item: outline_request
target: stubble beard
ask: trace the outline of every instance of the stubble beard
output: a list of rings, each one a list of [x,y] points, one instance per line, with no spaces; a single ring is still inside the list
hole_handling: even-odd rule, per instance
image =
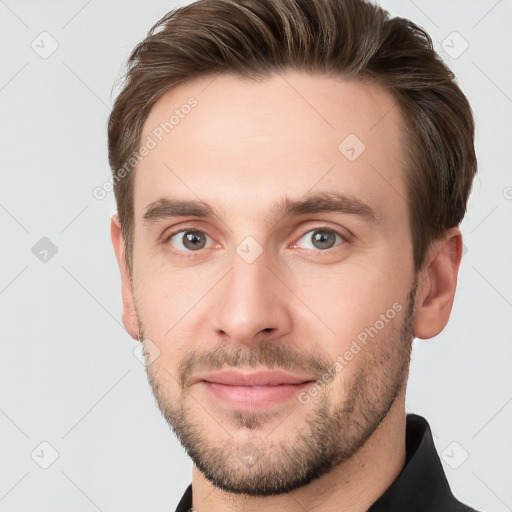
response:
[[[376,345],[365,348],[365,360],[343,385],[343,397],[336,397],[339,378],[333,379],[312,402],[298,406],[309,408],[300,427],[288,433],[287,437],[278,441],[272,440],[272,433],[283,430],[283,424],[269,422],[277,415],[284,424],[286,415],[277,410],[257,412],[231,411],[215,418],[206,409],[209,404],[199,404],[195,398],[189,399],[186,377],[195,362],[212,363],[217,369],[223,366],[260,366],[290,369],[290,352],[280,345],[265,343],[257,345],[249,352],[218,350],[198,359],[193,352],[178,368],[180,393],[178,397],[170,396],[168,390],[173,378],[169,371],[154,364],[147,367],[148,381],[163,416],[196,466],[213,485],[229,493],[263,497],[287,493],[323,476],[355,454],[377,429],[406,385],[413,337],[414,309],[417,287],[416,283],[409,293],[403,321],[397,325],[399,317],[369,342]],[[309,358],[308,367],[318,373],[325,361]],[[209,422],[221,437],[213,435],[207,430]],[[140,340],[144,339],[141,317]]]

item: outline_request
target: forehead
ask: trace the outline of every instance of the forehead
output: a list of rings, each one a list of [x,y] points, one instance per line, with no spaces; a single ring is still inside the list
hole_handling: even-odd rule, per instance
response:
[[[375,205],[377,212],[397,219],[406,215],[404,172],[403,119],[395,98],[380,85],[315,74],[289,71],[258,82],[227,75],[200,78],[174,88],[162,96],[153,107],[144,125],[140,141],[153,147],[138,164],[135,177],[135,215],[141,218],[145,206],[167,195],[222,203],[223,198],[231,198],[229,207],[247,209],[261,205],[267,197],[270,203],[285,195],[298,198],[309,190],[345,192]]]

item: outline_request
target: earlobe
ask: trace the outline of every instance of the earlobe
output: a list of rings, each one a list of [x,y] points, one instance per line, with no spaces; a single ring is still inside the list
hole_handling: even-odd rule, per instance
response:
[[[133,339],[139,340],[139,321],[135,304],[132,278],[125,262],[125,253],[124,240],[118,215],[114,214],[111,219],[111,237],[121,276],[122,297],[123,309],[122,318],[124,326]]]
[[[443,238],[432,245],[425,267],[419,277],[416,312],[414,327],[414,336],[421,339],[429,339],[440,333],[447,325],[452,309],[456,287],[459,267],[462,255],[462,235],[458,227],[449,229]]]

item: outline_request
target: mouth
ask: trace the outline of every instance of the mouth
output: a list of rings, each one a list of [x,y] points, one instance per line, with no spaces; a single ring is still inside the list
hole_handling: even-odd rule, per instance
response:
[[[293,385],[316,380],[311,376],[294,374],[283,371],[268,371],[246,372],[230,370],[225,370],[221,371],[205,373],[197,375],[196,381],[202,381],[220,384],[236,386],[257,387],[268,387],[282,385]]]
[[[267,408],[288,401],[309,386],[316,379],[282,372],[266,372],[248,373],[228,371],[203,374],[196,382],[202,386],[212,398],[231,408],[252,410]]]

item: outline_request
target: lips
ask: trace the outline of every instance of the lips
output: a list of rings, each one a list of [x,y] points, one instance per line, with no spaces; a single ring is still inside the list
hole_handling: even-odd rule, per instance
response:
[[[255,389],[261,389],[267,387],[283,385],[295,385],[300,384],[314,380],[311,376],[303,376],[282,371],[263,371],[253,372],[229,371],[226,370],[222,371],[199,374],[196,378],[196,383],[201,381],[234,386],[244,386],[251,387]]]
[[[229,370],[206,373],[197,376],[195,382],[214,399],[230,409],[245,410],[249,411],[262,410],[277,406],[284,407],[286,403],[297,405],[298,401],[294,399],[298,393],[308,387],[313,380],[310,376],[303,376],[282,371],[271,371],[245,372]]]

